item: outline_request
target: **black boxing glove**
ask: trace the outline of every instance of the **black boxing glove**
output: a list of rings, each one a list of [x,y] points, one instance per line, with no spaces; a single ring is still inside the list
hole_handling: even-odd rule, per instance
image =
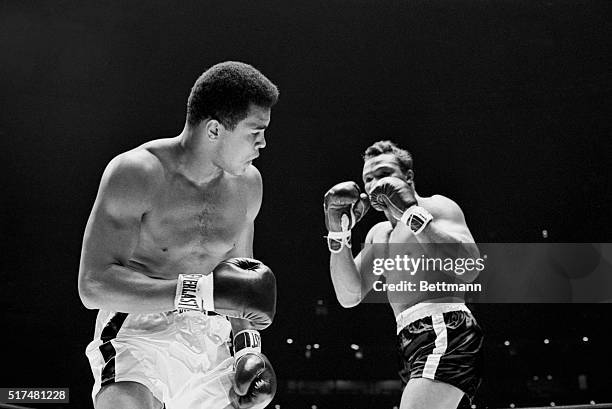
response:
[[[408,226],[414,234],[418,234],[422,231],[433,218],[433,217],[425,208],[418,206],[415,192],[412,184],[400,178],[389,176],[380,179],[375,185],[370,194],[370,199],[372,206],[379,211],[387,211],[392,217]]]
[[[233,407],[237,409],[263,409],[271,402],[275,395],[277,387],[276,375],[269,361],[265,355],[261,353],[261,339],[258,331],[252,330],[245,330],[238,333],[234,338],[234,369],[235,371],[233,385],[230,391],[230,399]]]
[[[388,210],[396,220],[400,220],[405,211],[410,207],[418,204],[413,187],[411,184],[397,177],[389,176],[380,179],[375,185],[370,193],[370,199],[372,206],[378,211],[383,211]]]
[[[336,253],[341,251],[343,244],[350,248],[351,246],[351,230],[356,224],[367,212],[370,206],[369,200],[367,195],[361,192],[360,187],[354,182],[350,181],[337,184],[330,189],[324,196],[324,205],[325,221],[328,232],[328,244],[330,251]]]
[[[181,274],[178,278],[175,305],[178,311],[185,310],[214,311],[219,314],[234,318],[248,319],[256,329],[264,329],[272,323],[275,314],[276,302],[276,285],[275,276],[269,268],[258,260],[247,258],[231,258],[218,264],[210,274]]]

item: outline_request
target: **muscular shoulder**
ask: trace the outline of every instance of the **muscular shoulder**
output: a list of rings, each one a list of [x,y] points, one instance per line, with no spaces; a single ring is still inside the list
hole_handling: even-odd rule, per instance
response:
[[[247,193],[248,211],[253,220],[258,213],[261,206],[263,191],[263,183],[261,175],[258,169],[254,166],[250,165],[245,173],[242,177],[245,190]]]
[[[145,207],[163,179],[164,169],[159,159],[148,150],[141,148],[137,148],[121,154],[112,159],[107,166],[101,179],[99,195],[111,209],[116,206]]]
[[[157,156],[153,154],[150,150],[142,147],[140,147],[120,154],[111,160],[106,169],[117,173],[145,177],[154,177],[158,173],[163,170],[163,166]]]
[[[253,189],[258,190],[262,190],[262,178],[260,173],[258,169],[254,166],[250,165],[247,169],[244,175],[244,179],[247,184]]]
[[[445,219],[459,221],[464,220],[464,215],[459,205],[451,199],[442,195],[434,195],[427,198],[421,198],[418,204],[424,207],[437,219]]]
[[[110,161],[106,169],[103,177],[107,178],[111,182],[121,185],[119,187],[125,188],[130,187],[139,190],[150,188],[161,181],[164,173],[164,169],[159,159],[147,149],[138,148],[124,153],[117,156]]]
[[[392,231],[393,227],[389,221],[384,221],[376,224],[369,230],[367,234],[365,239],[365,243],[374,243],[386,241],[382,238],[388,237],[388,234]]]

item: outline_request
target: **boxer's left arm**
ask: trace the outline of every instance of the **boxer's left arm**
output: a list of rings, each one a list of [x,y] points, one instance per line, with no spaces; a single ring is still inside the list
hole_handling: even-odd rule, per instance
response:
[[[229,393],[232,406],[237,409],[262,409],[270,403],[276,392],[276,376],[271,364],[268,359],[261,351],[261,336],[252,323],[246,319],[230,318],[232,328],[234,353],[234,378]],[[254,222],[250,220],[232,252],[232,256],[248,257],[252,259],[253,251]]]
[[[425,228],[422,232],[414,236],[419,243],[475,243],[472,235],[467,226],[463,212],[456,202],[446,197],[439,195],[434,195],[437,204],[432,210],[433,219]],[[471,254],[477,254],[477,250],[467,250]],[[405,223],[398,223],[402,228],[407,227]]]
[[[236,243],[234,248],[227,257],[244,257],[253,258],[253,247],[254,225],[253,221],[247,221],[247,226]],[[255,329],[255,326],[249,320],[238,318],[230,318],[232,329],[234,334],[246,329]]]
[[[230,318],[234,340],[235,371],[232,389],[230,391],[230,396],[233,408],[245,408],[257,409],[262,408],[271,402],[276,392],[276,376],[268,359],[261,351],[261,337],[251,322],[245,319]],[[262,201],[262,182],[261,175],[255,167],[251,166],[247,175],[247,201],[247,219],[245,227],[240,235],[228,257],[253,257],[254,221],[260,209]]]
[[[440,244],[451,244],[446,249],[452,253],[450,255],[457,258],[476,259],[480,257],[480,253],[466,222],[465,217],[461,209],[456,202],[446,197],[440,195],[436,195],[431,199],[435,199],[437,205],[431,209],[433,218],[421,232],[416,234],[404,223],[398,222],[395,230],[396,238],[405,242],[414,242],[426,245],[429,243]],[[473,270],[457,276],[463,281],[472,282],[478,275],[478,270]],[[444,250],[444,245],[437,248]]]
[[[247,209],[246,222],[244,227],[232,250],[228,253],[227,258],[234,257],[244,257],[253,258],[254,221],[260,210],[262,201],[263,185],[261,175],[257,169],[251,165],[248,170],[245,179],[247,195]],[[246,329],[255,329],[254,325],[249,321],[245,319],[233,318],[229,318],[232,325],[233,334],[236,334]]]
[[[370,194],[373,207],[379,211],[383,211],[397,220],[393,235],[393,241],[399,243],[418,243],[425,247],[429,244],[449,244],[449,246],[436,246],[436,250],[445,250],[450,252],[449,256],[457,258],[468,258],[475,259],[479,257],[479,251],[467,226],[463,212],[457,204],[450,199],[440,195],[433,196],[429,201],[428,209],[420,207],[412,183],[396,177],[385,177],[378,181]],[[464,274],[459,277],[466,282],[472,282],[478,274],[478,270]]]

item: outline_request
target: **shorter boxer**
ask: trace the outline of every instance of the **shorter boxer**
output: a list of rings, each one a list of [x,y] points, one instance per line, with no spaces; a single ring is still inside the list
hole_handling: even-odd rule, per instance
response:
[[[422,197],[415,192],[411,154],[389,141],[380,141],[367,148],[364,157],[363,178],[365,192],[354,182],[342,182],[332,187],[324,196],[324,208],[332,281],[339,303],[347,309],[361,303],[382,275],[373,272],[374,259],[379,258],[441,256],[436,252],[446,247],[434,244],[449,244],[448,248],[458,252],[463,257],[477,258],[479,253],[467,225],[462,211],[454,201],[440,195]],[[402,366],[400,375],[405,384],[400,405],[400,409],[456,409],[464,395],[472,399],[481,379],[482,332],[463,300],[463,294],[441,291],[387,292],[388,300],[395,314]],[[354,258],[351,249],[352,229],[363,217],[370,207],[384,214],[386,221],[376,224],[367,233],[363,250]],[[425,271],[421,268],[410,272],[410,279],[415,282],[425,278],[431,282],[438,281],[461,280],[469,282],[475,279],[477,272],[456,275],[452,272],[432,269]],[[406,271],[388,271],[383,274],[388,285],[398,285],[408,278]],[[446,256],[456,257],[456,253]]]

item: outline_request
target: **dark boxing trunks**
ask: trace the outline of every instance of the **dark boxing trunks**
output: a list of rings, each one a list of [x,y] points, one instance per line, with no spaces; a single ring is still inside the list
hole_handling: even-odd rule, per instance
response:
[[[402,368],[399,373],[402,380],[405,384],[412,378],[426,378],[450,384],[462,390],[471,401],[481,381],[483,335],[480,327],[471,313],[465,308],[460,310],[434,313],[411,322],[401,329],[399,333],[399,349]]]

